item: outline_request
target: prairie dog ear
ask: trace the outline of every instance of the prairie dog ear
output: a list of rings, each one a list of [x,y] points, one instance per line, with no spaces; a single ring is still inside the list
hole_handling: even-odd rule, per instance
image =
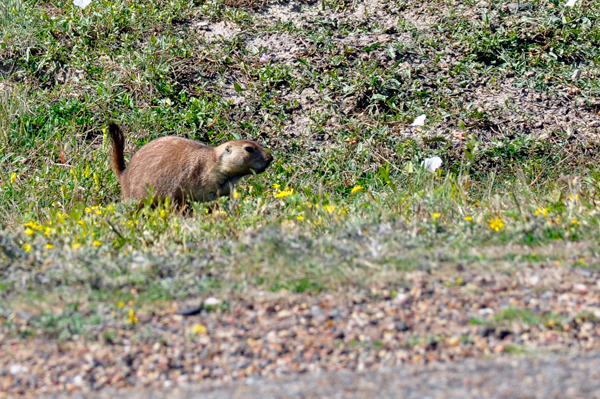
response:
[[[231,146],[229,145],[227,145],[225,149],[225,150],[227,153],[231,153]]]

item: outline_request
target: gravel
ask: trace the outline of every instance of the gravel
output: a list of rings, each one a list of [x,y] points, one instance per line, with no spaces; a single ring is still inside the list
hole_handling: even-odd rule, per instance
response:
[[[132,326],[129,305],[101,317],[101,322],[82,333],[59,339],[41,328],[30,339],[16,336],[9,331],[23,331],[34,324],[34,318],[24,312],[14,312],[0,330],[0,397],[36,396],[67,392],[88,394],[108,389],[160,389],[198,384],[229,384],[236,381],[279,378],[301,374],[346,372],[361,373],[382,369],[438,363],[449,367],[464,360],[515,354],[562,353],[584,354],[595,353],[600,349],[600,288],[598,271],[561,267],[532,266],[508,272],[439,271],[435,273],[420,271],[407,272],[406,286],[362,289],[347,287],[338,291],[316,294],[281,291],[276,293],[258,292],[223,294],[217,308],[207,307],[208,298],[197,298],[205,306],[198,312],[190,301],[162,310],[138,310],[136,324]],[[85,310],[85,303],[74,316],[85,318],[98,314],[98,310]],[[182,309],[188,316],[175,314]]]
[[[163,391],[123,392],[108,391],[92,396],[76,395],[72,398],[102,399],[106,398],[155,399],[201,398],[207,399],[254,398],[399,398],[407,399],[452,398],[462,399],[475,398],[587,398],[600,398],[600,354],[586,356],[575,355],[498,358],[482,360],[469,360],[456,363],[434,364],[423,366],[409,366],[366,373],[336,372],[296,376],[285,379],[248,379],[244,382],[218,388],[207,386],[196,386]]]

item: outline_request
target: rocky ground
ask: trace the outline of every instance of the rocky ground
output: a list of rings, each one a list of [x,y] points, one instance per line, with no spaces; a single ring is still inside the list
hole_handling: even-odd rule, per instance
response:
[[[350,371],[358,373],[403,365],[450,364],[465,358],[479,358],[504,354],[535,354],[551,352],[583,353],[600,349],[600,286],[597,271],[547,265],[497,272],[467,271],[459,264],[455,270],[407,272],[411,285],[367,290],[347,290],[318,294],[267,293],[233,294],[226,298],[205,298],[201,307],[198,302],[179,304],[178,308],[127,315],[126,308],[114,314],[114,322],[103,323],[83,336],[76,335],[67,340],[48,340],[42,335],[26,339],[1,334],[0,381],[1,397],[38,396],[42,394],[70,393],[146,387],[162,389],[204,382],[220,384],[250,378],[277,378],[300,373]],[[8,320],[17,328],[28,326],[27,314],[21,311]]]
[[[366,373],[333,372],[274,380],[257,380],[249,379],[245,382],[223,387],[200,386],[164,391],[146,391],[122,394],[110,390],[91,397],[95,399],[113,398],[142,399],[156,399],[203,398],[207,399],[246,398],[396,398],[416,399],[453,398],[459,399],[492,398],[599,398],[600,391],[600,360],[598,356],[572,356],[537,356],[533,359],[523,357],[470,360],[457,363],[435,364],[424,366],[409,366]],[[75,398],[81,398],[86,396],[76,394]]]

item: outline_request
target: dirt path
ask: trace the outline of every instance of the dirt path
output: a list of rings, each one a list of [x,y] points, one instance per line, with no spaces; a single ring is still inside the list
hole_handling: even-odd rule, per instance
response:
[[[436,364],[425,366],[410,366],[360,374],[345,372],[304,375],[283,380],[249,380],[226,387],[213,389],[209,387],[191,387],[166,391],[145,391],[137,393],[128,392],[118,394],[110,391],[92,396],[77,395],[73,398],[102,399],[106,398],[125,399],[187,399],[276,398],[388,398],[418,399],[449,398],[465,399],[472,398],[572,398],[600,399],[600,354],[588,356],[536,356],[532,358],[516,357],[464,361],[454,364]]]

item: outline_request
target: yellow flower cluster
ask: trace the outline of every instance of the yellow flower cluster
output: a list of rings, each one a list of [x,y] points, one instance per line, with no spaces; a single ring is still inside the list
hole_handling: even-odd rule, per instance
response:
[[[503,228],[504,224],[502,219],[497,217],[491,219],[489,225],[490,228],[496,231],[498,231]]]
[[[31,236],[35,234],[35,231],[39,231],[42,232],[48,237],[57,231],[56,230],[56,229],[49,226],[38,224],[34,221],[23,224],[26,228],[25,230],[25,234]]]
[[[334,205],[323,205],[324,210],[329,213],[332,214],[336,213],[339,214],[345,214],[347,213],[349,209],[340,207],[339,208]]]
[[[136,316],[134,309],[129,309],[128,317],[127,320],[130,324],[134,325],[138,322],[138,318]]]
[[[281,198],[293,195],[294,191],[292,188],[285,188],[285,189],[273,195],[277,198]]]
[[[354,194],[362,190],[363,190],[364,187],[360,185],[357,185],[351,189],[351,193]]]
[[[85,209],[85,213],[93,213],[97,215],[102,215],[103,211],[104,210],[111,211],[115,210],[114,209],[113,205],[110,205],[105,208],[104,208],[100,205],[96,205],[98,206],[86,207]]]

